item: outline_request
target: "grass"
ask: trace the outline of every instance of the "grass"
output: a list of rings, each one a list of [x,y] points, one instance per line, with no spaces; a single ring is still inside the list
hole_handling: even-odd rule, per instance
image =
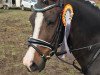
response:
[[[27,49],[24,49],[28,47],[27,46],[25,41],[26,41],[28,37],[28,34],[31,35],[31,26],[28,20],[29,17],[31,13],[30,11],[13,10],[6,10],[0,9],[0,61],[1,59],[0,66],[0,74],[3,75],[11,75],[12,72],[12,75],[18,75],[16,74],[22,75],[20,71],[20,73],[17,73],[17,70],[20,70],[22,67],[23,66],[19,64],[22,64],[23,51]]]

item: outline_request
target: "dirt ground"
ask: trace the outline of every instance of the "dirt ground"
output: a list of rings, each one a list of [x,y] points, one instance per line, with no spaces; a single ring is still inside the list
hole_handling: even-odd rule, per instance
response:
[[[32,73],[28,72],[25,66],[23,66],[22,61],[22,59],[26,52],[28,48],[27,45],[27,41],[28,37],[32,34],[32,28],[29,21],[28,22],[29,16],[30,16],[32,12],[30,11],[22,11],[17,9],[15,10],[16,9],[6,10],[0,9],[0,75],[81,75],[80,72],[79,72],[71,66],[67,65],[68,64],[63,63],[56,58],[55,56],[47,62],[46,68],[40,73]]]

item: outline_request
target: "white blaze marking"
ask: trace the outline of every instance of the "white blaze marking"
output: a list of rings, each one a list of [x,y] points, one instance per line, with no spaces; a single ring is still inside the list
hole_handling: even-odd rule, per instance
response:
[[[33,36],[33,38],[38,39],[39,34],[42,23],[44,16],[43,18],[43,13],[37,13],[35,21],[35,26]]]
[[[43,17],[44,19],[43,13],[38,12],[36,15],[35,21],[35,25],[33,35],[32,37],[36,39],[38,39],[39,33],[40,33],[40,29],[42,25]],[[31,66],[34,59],[34,55],[36,50],[35,51],[33,47],[29,47],[29,48],[24,58],[23,59],[23,64],[26,65],[30,70],[29,66],[30,68],[30,64]]]

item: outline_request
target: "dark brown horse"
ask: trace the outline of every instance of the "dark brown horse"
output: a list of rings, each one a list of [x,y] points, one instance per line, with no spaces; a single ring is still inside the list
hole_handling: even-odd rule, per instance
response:
[[[30,71],[34,71],[38,70],[40,71],[44,69],[45,67],[46,60],[50,58],[53,54],[56,54],[56,51],[63,39],[64,29],[65,27],[62,25],[61,16],[63,8],[66,4],[70,4],[73,8],[73,10],[74,14],[71,22],[71,26],[69,35],[68,40],[68,45],[70,50],[73,54],[76,59],[80,65],[82,69],[82,72],[86,75],[100,75],[100,10],[95,6],[90,3],[90,2],[82,0],[44,0],[39,0],[34,9],[38,12],[34,12],[30,17],[30,21],[32,25],[33,29],[33,35],[29,40],[29,49],[23,59],[24,66],[25,65]],[[39,8],[40,9],[35,9],[35,8]],[[45,7],[47,8],[44,8]]]

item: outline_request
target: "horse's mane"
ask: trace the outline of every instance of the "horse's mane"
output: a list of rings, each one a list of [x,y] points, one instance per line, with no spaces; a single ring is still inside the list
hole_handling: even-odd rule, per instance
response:
[[[97,10],[100,10],[98,6],[91,3],[90,0],[66,0],[70,2],[70,1],[73,2],[80,2],[87,5],[88,6]]]
[[[82,13],[86,13],[83,15],[90,15],[91,14],[96,16],[94,17],[98,17],[99,16],[100,18],[100,9],[96,6],[95,6],[88,1],[82,0],[67,0],[66,2],[72,5],[74,10],[77,12],[81,11]],[[80,14],[80,13],[79,12],[79,14]]]
[[[93,8],[98,9],[96,10],[100,10],[98,6],[91,3],[90,0],[85,1],[87,0],[83,0],[84,2],[85,3]]]
[[[74,21],[77,21],[79,29],[80,28],[83,34],[84,31],[84,34],[88,36],[88,35],[91,36],[90,38],[96,35],[96,34],[100,34],[99,33],[100,28],[99,30],[100,26],[100,10],[89,2],[87,4],[87,1],[71,1],[71,3],[73,6],[74,11],[73,22],[74,24]],[[89,35],[90,34],[92,35]]]
[[[76,1],[75,3],[75,1],[71,3],[75,6],[72,6],[76,8],[74,8],[76,12],[77,10],[79,13],[80,15],[81,13],[81,17],[83,14],[83,16],[87,15],[88,17],[88,19],[94,17],[96,17],[94,18],[100,20],[100,9],[92,4],[88,1],[82,0],[84,1],[81,0],[80,1]]]

